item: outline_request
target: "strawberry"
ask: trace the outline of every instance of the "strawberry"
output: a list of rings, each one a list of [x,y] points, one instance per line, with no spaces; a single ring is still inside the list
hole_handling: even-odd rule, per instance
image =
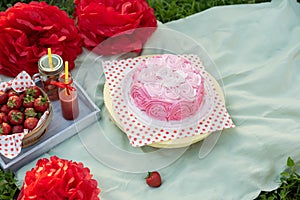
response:
[[[151,187],[159,187],[161,184],[162,183],[160,174],[158,173],[160,172],[155,171],[153,172],[148,172],[148,176],[144,179],[146,179],[146,183]]]
[[[22,103],[21,99],[19,98],[21,97],[16,96],[12,96],[8,98],[7,105],[10,109],[19,109],[21,107]]]
[[[6,104],[8,97],[7,93],[3,91],[0,91],[0,105]]]
[[[36,117],[37,113],[35,112],[34,108],[27,108],[24,110],[25,118],[33,117]]]
[[[36,126],[38,122],[38,119],[33,117],[31,117],[27,118],[24,122],[24,128],[30,130],[34,129]]]
[[[12,89],[8,90],[7,93],[8,97],[14,96],[18,96],[18,93]]]
[[[22,125],[15,125],[14,127],[13,125],[12,132],[13,133],[20,133],[24,132],[24,129]]]
[[[34,97],[30,96],[31,95],[26,95],[26,96],[23,101],[23,106],[26,108],[33,107],[34,105],[34,99],[35,101]]]
[[[25,97],[26,97],[26,93],[24,92],[19,95],[19,96],[22,102],[23,102]]]
[[[25,92],[27,97],[28,95],[34,97],[32,98],[37,98],[41,95],[41,91],[40,91],[39,87],[35,86],[30,86],[32,87],[27,88]]]
[[[4,113],[8,114],[10,110],[8,106],[6,105],[8,104],[4,104],[3,106],[2,104],[0,111]]]
[[[3,122],[8,122],[8,117],[6,113],[1,112],[0,115],[0,120]]]
[[[5,135],[7,135],[11,133],[11,127],[8,123],[4,122],[0,124],[0,134]]]
[[[19,125],[23,123],[24,119],[24,115],[21,111],[17,110],[11,110],[8,114],[8,119],[10,123],[10,124],[15,125]]]
[[[47,96],[41,97],[43,96],[39,96],[39,97],[35,99],[34,103],[34,107],[37,112],[44,112],[49,108],[49,104],[50,104],[48,99]]]

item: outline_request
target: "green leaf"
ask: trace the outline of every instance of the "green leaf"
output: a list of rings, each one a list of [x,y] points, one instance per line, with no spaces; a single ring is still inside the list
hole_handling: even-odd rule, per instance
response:
[[[280,174],[280,175],[285,178],[287,178],[291,175],[287,172],[285,171]]]
[[[291,157],[288,157],[287,161],[287,165],[288,167],[292,167],[296,165],[295,164]]]
[[[17,180],[16,180],[12,171],[5,172],[0,169],[0,199],[2,200],[9,199],[9,200],[13,199],[13,197],[17,190],[17,188],[16,184]]]

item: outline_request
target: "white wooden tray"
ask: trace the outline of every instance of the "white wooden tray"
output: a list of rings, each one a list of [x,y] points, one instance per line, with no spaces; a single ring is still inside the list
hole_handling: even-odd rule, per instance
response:
[[[0,164],[2,169],[6,171],[9,170],[15,171],[26,164],[30,162],[42,154],[47,152],[55,146],[87,127],[91,124],[98,120],[100,116],[100,110],[89,97],[81,86],[74,81],[76,87],[78,92],[78,100],[80,113],[77,119],[69,121],[64,119],[61,112],[61,106],[59,100],[55,101],[51,101],[53,109],[53,117],[51,121],[47,131],[40,139],[37,143],[27,148],[23,148],[20,154],[16,157],[12,159],[9,159],[1,155],[0,158]]]

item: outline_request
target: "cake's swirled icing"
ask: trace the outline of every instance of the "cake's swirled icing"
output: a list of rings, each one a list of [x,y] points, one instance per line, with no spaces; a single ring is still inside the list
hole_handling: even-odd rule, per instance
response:
[[[146,112],[150,116],[157,119],[166,121],[173,120],[180,120],[195,114],[198,110],[201,104],[204,94],[204,82],[203,78],[200,74],[200,71],[189,61],[179,56],[168,54],[163,54],[165,55],[154,56],[143,61],[140,63],[132,77],[132,82],[130,88],[130,95],[137,107],[141,110]]]

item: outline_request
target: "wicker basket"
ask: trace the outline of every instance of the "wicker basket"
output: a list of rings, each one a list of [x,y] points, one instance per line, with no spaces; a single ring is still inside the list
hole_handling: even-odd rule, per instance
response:
[[[47,117],[40,126],[31,131],[27,134],[24,137],[22,141],[22,148],[25,148],[30,146],[34,144],[39,141],[40,137],[45,134],[52,119],[53,114],[53,110],[50,102],[49,106],[49,110],[48,108],[49,113]],[[41,91],[44,96],[47,94],[40,88]],[[49,103],[50,101],[48,97]]]

